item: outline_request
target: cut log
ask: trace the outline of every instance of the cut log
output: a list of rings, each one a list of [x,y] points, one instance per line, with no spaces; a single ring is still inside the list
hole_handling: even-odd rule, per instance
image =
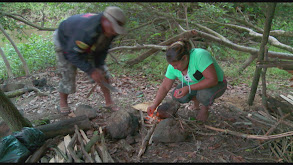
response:
[[[37,127],[35,127],[44,133],[46,139],[52,138],[58,135],[63,135],[72,134],[75,132],[74,125],[77,125],[80,129],[87,130],[92,128],[91,123],[87,116],[83,115],[84,116],[80,116],[73,118],[69,119],[46,125],[42,125]]]

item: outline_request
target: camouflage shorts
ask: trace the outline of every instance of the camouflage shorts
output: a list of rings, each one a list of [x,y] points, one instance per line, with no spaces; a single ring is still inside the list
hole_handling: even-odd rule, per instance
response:
[[[58,91],[62,93],[69,94],[75,93],[76,91],[76,81],[77,67],[64,58],[64,55],[59,41],[57,35],[58,37],[58,31],[56,30],[53,35],[53,40],[55,47],[55,51],[56,53],[58,70],[61,76],[61,79],[59,83],[59,87]],[[110,77],[110,74],[106,65],[104,65],[97,68],[100,69],[105,73],[107,79],[111,78]],[[89,60],[89,62],[93,64],[93,61]]]

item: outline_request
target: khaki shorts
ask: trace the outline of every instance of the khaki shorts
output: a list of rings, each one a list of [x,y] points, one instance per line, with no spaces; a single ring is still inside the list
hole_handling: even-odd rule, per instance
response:
[[[175,90],[178,89],[182,88],[182,84],[179,84],[172,92],[172,99],[177,101],[181,103],[187,103],[195,96],[197,100],[205,106],[211,106],[216,98],[218,98],[223,95],[227,88],[227,81],[225,80],[222,82],[220,82],[215,86],[211,88],[208,88],[196,91],[197,90],[192,90],[191,93],[189,93],[183,97],[181,98],[175,98],[174,95]],[[188,85],[184,83],[183,86],[187,86]]]
[[[77,67],[64,58],[64,56],[58,37],[58,30],[56,30],[53,35],[53,40],[55,47],[55,51],[56,53],[58,70],[61,76],[61,79],[59,83],[59,87],[58,91],[62,93],[69,94],[75,93],[76,91],[76,81]],[[97,68],[100,69],[105,73],[106,77],[106,79],[109,79],[110,78],[110,74],[106,65],[104,65]],[[91,60],[88,61],[92,64],[93,64],[93,61]]]

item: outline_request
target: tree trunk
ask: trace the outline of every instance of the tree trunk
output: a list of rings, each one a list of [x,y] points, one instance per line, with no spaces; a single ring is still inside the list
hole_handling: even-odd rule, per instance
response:
[[[263,37],[262,40],[258,57],[258,61],[260,61],[264,59],[264,57],[265,47],[268,41],[269,33],[270,33],[271,25],[274,15],[276,4],[277,3],[271,3],[273,4],[268,4],[265,24]],[[248,104],[251,106],[253,103],[255,96],[255,95],[259,81],[260,75],[262,68],[260,68],[256,67],[256,68],[253,81],[252,84],[250,94],[248,100]]]
[[[13,74],[9,63],[2,49],[1,48],[0,46],[0,54],[3,59],[6,66],[8,77],[11,78],[13,77]]]
[[[0,115],[4,121],[8,126],[12,132],[16,131],[20,131],[23,127],[32,127],[31,123],[28,122],[30,121],[25,120],[25,119],[20,113],[13,103],[11,102],[9,98],[6,97],[6,96],[0,88]]]
[[[23,66],[26,76],[29,76],[30,72],[29,74],[29,70],[26,62],[22,55],[19,51],[17,47],[14,42],[10,37],[5,31],[1,24],[0,25],[0,29],[2,32],[10,42],[14,48],[20,59],[23,65]]]

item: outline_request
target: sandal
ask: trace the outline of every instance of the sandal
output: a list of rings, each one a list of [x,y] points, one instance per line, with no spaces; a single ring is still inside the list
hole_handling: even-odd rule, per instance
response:
[[[103,106],[103,108],[107,109],[113,112],[119,111],[119,108],[115,105],[112,105],[108,106]]]
[[[57,109],[61,114],[66,115],[70,114],[71,112],[71,111],[70,107],[61,107],[61,109],[58,105]]]

